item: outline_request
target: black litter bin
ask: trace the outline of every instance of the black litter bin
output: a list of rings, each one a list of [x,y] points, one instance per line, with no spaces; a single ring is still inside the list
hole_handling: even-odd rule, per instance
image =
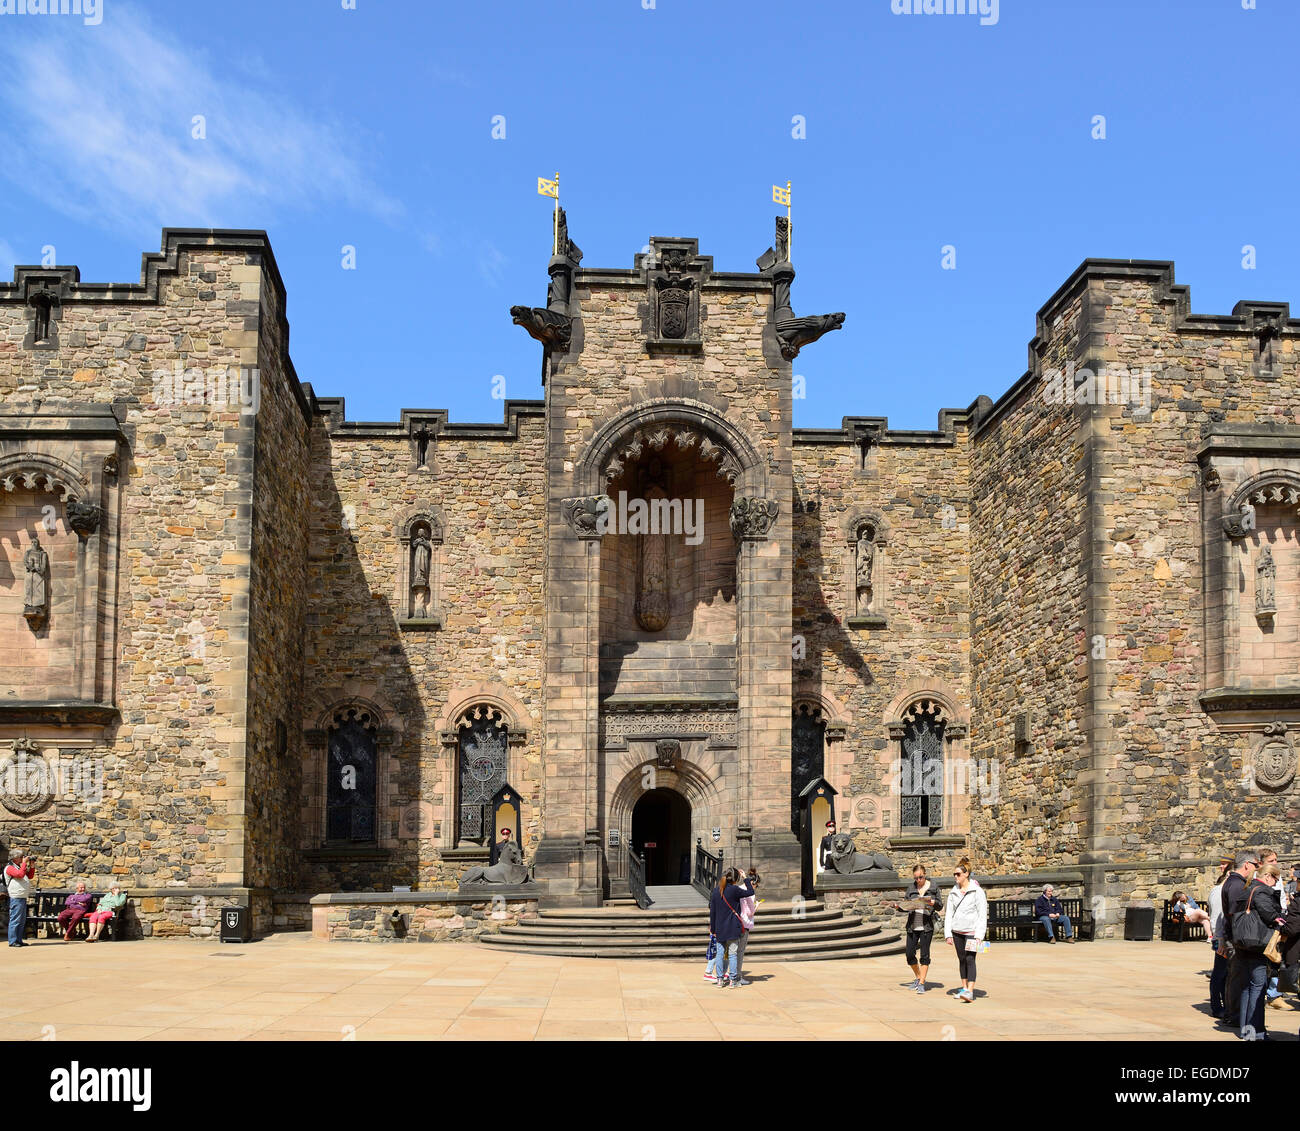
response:
[[[1152,941],[1154,936],[1155,918],[1155,907],[1150,905],[1131,905],[1126,908],[1125,916],[1124,939],[1130,941]]]
[[[244,905],[220,908],[220,942],[245,943],[252,941],[251,918],[250,909]]]

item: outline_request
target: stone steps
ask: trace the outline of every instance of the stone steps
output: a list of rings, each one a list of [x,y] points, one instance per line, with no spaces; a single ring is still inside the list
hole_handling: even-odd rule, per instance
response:
[[[480,937],[479,942],[495,948],[555,956],[578,956],[608,958],[703,958],[708,940],[708,918],[706,909],[640,910],[633,905],[586,909],[548,909],[529,919]],[[746,956],[784,961],[839,959],[903,954],[905,948],[899,932],[862,921],[860,916],[826,908],[819,900],[799,905],[804,914],[793,916],[794,903],[760,904],[756,928],[747,947]]]

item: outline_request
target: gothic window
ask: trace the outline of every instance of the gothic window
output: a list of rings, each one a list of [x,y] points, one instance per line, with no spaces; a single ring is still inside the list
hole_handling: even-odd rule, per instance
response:
[[[326,800],[326,838],[329,842],[376,843],[377,726],[370,714],[354,707],[337,713],[329,731]]]
[[[457,742],[459,782],[458,841],[481,841],[491,838],[492,830],[491,802],[494,796],[507,783],[508,761],[508,725],[501,712],[488,706],[477,706],[466,712],[459,721]]]
[[[799,795],[808,784],[824,774],[826,727],[820,707],[804,703],[798,706],[794,713],[792,724],[791,790],[791,814],[792,828],[797,831],[799,819]]]
[[[944,742],[946,723],[939,705],[924,699],[910,707],[903,715],[904,722],[899,783],[900,803],[900,829],[936,829],[943,825],[944,803],[943,786],[944,772]]]

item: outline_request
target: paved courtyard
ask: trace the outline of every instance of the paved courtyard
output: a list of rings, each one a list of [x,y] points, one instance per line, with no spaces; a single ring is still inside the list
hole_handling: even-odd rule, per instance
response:
[[[5,953],[4,992],[0,999],[0,1040],[646,1039],[735,1039],[994,1040],[1006,1038],[1124,1041],[1236,1040],[1213,1026],[1205,1009],[1209,947],[1198,944],[1099,942],[1073,945],[1001,944],[980,959],[980,997],[968,1006],[946,996],[958,984],[949,948],[937,944],[936,988],[921,997],[903,988],[910,975],[901,958],[752,965],[752,986],[724,991],[703,982],[703,961],[565,959],[500,952],[470,944],[401,944],[325,943],[303,934],[284,934],[245,946],[186,940],[95,944],[40,941]],[[1281,1039],[1295,1039],[1300,1010],[1269,1010],[1270,1029]]]

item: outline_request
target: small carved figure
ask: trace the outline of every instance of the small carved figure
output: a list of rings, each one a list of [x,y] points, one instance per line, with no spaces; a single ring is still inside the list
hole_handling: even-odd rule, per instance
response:
[[[1256,565],[1256,580],[1255,597],[1256,615],[1260,617],[1270,617],[1276,612],[1275,593],[1276,565],[1269,546],[1265,545],[1260,552]]]
[[[426,528],[420,526],[412,540],[412,560],[411,579],[412,613],[417,616],[427,616],[431,602],[431,588],[430,579],[432,548],[431,538]]]
[[[861,532],[857,543],[856,592],[857,615],[864,615],[870,612],[873,595],[873,576],[876,548],[871,532],[868,527]]]
[[[519,884],[532,882],[519,845],[513,841],[507,841],[499,844],[499,858],[496,864],[488,866],[476,866],[465,872],[460,881],[461,886],[497,884]]]
[[[32,543],[24,555],[24,564],[26,572],[24,591],[24,616],[33,630],[39,630],[45,623],[48,617],[49,605],[47,574],[49,563],[48,555],[40,544],[38,535],[33,535]]]
[[[414,432],[412,437],[416,446],[417,469],[426,469],[428,464],[428,454],[432,433],[426,424],[421,424],[420,428]]]

